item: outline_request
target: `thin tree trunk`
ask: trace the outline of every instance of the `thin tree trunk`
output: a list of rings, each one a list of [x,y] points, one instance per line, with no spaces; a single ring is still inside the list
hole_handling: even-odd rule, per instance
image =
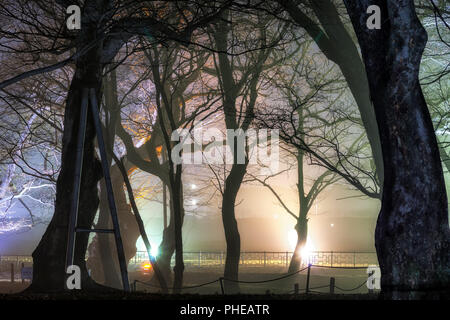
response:
[[[446,149],[439,140],[439,138],[437,138],[439,143],[439,150],[442,162],[443,162],[448,172],[450,173],[450,156],[447,151]]]
[[[289,265],[288,273],[292,273],[300,270],[302,262],[302,251],[305,246],[307,241],[308,229],[308,222],[306,218],[303,217],[298,219],[295,228],[297,235],[297,241],[295,249]]]
[[[378,218],[375,235],[375,243],[381,270],[381,288],[386,297],[397,299],[406,299],[422,297],[436,297],[450,288],[450,235],[446,192],[440,156],[432,122],[419,82],[418,75],[421,58],[427,39],[427,35],[416,15],[413,0],[404,0],[392,1],[344,0],[359,41],[368,76],[371,94],[376,114],[383,154],[385,176],[381,211]],[[366,25],[368,5],[378,5],[381,9],[381,20],[390,22],[383,24],[380,30],[369,30]]]
[[[184,265],[183,256],[182,226],[183,224],[183,198],[182,196],[183,192],[181,178],[181,165],[177,165],[175,174],[171,173],[171,176],[174,177],[172,185],[173,204],[174,214],[174,230],[175,252],[174,280],[173,287],[173,293],[177,294],[181,293],[181,289],[183,282]],[[171,168],[173,168],[173,164],[170,164]]]
[[[231,294],[239,292],[239,286],[237,282],[239,279],[239,266],[241,245],[239,232],[235,214],[236,198],[245,174],[247,165],[245,164],[238,164],[235,162],[225,182],[225,186],[222,203],[222,218],[226,242],[227,246],[224,270],[224,278],[233,281],[226,281],[224,282],[226,293]]]
[[[151,255],[151,245],[149,239],[147,235],[143,221],[138,209],[134,196],[131,184],[124,166],[121,160],[116,157],[111,150],[111,155],[113,156],[116,163],[120,171],[126,186],[129,197],[130,202],[133,209],[135,221],[138,227],[141,236],[146,247],[147,253],[155,274],[158,280],[163,293],[167,293],[167,285],[165,280],[156,261]]]
[[[297,155],[296,159],[297,163],[297,184],[299,207],[299,213],[295,227],[297,235],[297,242],[296,247],[289,266],[288,273],[296,272],[300,269],[302,261],[302,251],[307,242],[308,230],[308,223],[307,216],[309,209],[305,193],[304,185],[305,181],[304,176],[304,169],[303,165],[304,153],[302,150],[297,150]],[[298,131],[303,133],[303,110],[298,111],[299,116]]]
[[[173,198],[170,184],[166,186],[170,187],[169,188],[169,218],[168,225],[163,231],[163,238],[159,247],[159,253],[157,258],[157,262],[160,269],[167,282],[168,287],[171,283],[174,288],[175,286],[175,281],[171,281],[175,279],[172,279],[171,262],[173,254],[176,252],[175,239],[175,222],[174,213]],[[179,195],[180,208],[181,214],[181,225],[183,224],[184,218],[183,196],[182,191]],[[152,282],[154,282],[158,279],[154,278],[153,277]]]
[[[163,275],[166,280],[169,286],[172,282],[172,275],[170,266],[171,264],[171,259],[175,251],[174,230],[174,224],[172,204],[171,204],[169,225],[163,231],[163,237],[159,247],[159,252],[157,258],[157,262]]]

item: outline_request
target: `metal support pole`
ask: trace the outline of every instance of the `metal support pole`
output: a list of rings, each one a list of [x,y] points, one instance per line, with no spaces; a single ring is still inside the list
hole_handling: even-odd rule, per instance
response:
[[[11,283],[14,283],[15,279],[14,265],[15,264],[11,263]]]
[[[310,277],[311,265],[312,264],[308,264],[307,274],[306,289],[305,293],[308,294],[309,292]]]
[[[168,226],[168,221],[167,195],[167,186],[165,181],[161,181],[163,182],[163,219],[164,231]],[[167,158],[164,148],[161,151],[163,162],[164,163],[167,161],[166,156]]]
[[[294,294],[297,295],[299,294],[299,285],[300,284],[296,283],[294,285]]]
[[[333,265],[333,251],[331,251],[331,268]]]
[[[130,291],[128,277],[127,268],[124,251],[117,214],[112,185],[107,157],[99,115],[99,109],[98,111],[95,89],[91,87],[90,92],[91,109],[94,120],[101,160],[107,193],[109,206],[114,230],[115,241],[117,250],[123,286],[125,291]]]
[[[288,267],[288,253],[286,250],[286,257],[285,255],[286,263],[286,267]]]
[[[330,294],[334,294],[335,288],[335,279],[336,278],[332,277],[330,279]]]
[[[371,281],[372,284],[374,284],[374,278],[372,278],[372,277],[375,272],[375,270],[373,270],[369,272],[368,275],[368,280]],[[373,289],[370,288],[372,287],[367,286],[368,288],[368,293],[371,294],[373,293]]]
[[[167,205],[167,188],[165,182],[163,182],[163,221],[164,229],[166,229],[168,225]],[[164,156],[164,153],[163,154]]]
[[[23,276],[24,263],[22,261],[21,268],[21,278],[23,284],[25,281],[24,277]]]
[[[266,265],[266,253],[264,250],[264,268]]]
[[[87,119],[88,99],[88,89],[83,87],[82,94],[82,98],[80,116],[80,120],[78,130],[75,165],[73,194],[69,217],[68,232],[68,238],[66,254],[66,271],[68,266],[73,265],[74,253],[76,236],[75,227],[76,229],[79,199],[81,180],[83,160],[84,146],[85,135]]]
[[[224,290],[223,281],[223,277],[220,277],[219,279],[221,290],[222,295],[224,295]]]

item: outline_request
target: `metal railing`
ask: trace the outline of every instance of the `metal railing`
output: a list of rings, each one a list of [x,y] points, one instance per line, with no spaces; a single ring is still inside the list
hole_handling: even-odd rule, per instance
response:
[[[17,269],[22,268],[22,264],[27,267],[32,265],[33,264],[33,260],[31,256],[21,255],[0,255],[0,272],[9,271],[12,265]]]
[[[325,251],[316,251],[308,254],[307,258],[301,262],[305,265],[311,264],[313,265],[335,267],[366,267],[370,265],[378,265],[377,257],[375,252],[347,252]],[[293,254],[293,252],[286,251],[284,252],[241,252],[240,257],[240,264],[244,266],[251,266],[260,267],[273,266],[288,267]],[[197,252],[184,252],[183,255],[185,266],[203,267],[212,266],[223,266],[225,262],[226,256],[226,252],[205,252],[199,251]],[[147,252],[143,251],[138,251],[131,262],[138,263],[148,260]],[[174,257],[171,262],[174,263]]]
[[[375,252],[354,252],[332,251],[315,251],[308,254],[308,257],[302,261],[304,265],[310,264],[319,266],[340,267],[366,267],[370,265],[378,265],[377,257]],[[285,267],[289,266],[293,253],[288,251],[282,252],[263,252],[252,251],[250,252],[241,252],[240,257],[240,264],[244,266],[253,266],[257,267],[274,266]],[[223,266],[226,258],[226,252],[207,252],[200,251],[196,252],[183,252],[184,262],[186,266],[200,267],[217,266]],[[18,268],[23,264],[26,266],[32,266],[32,257],[23,255],[0,255],[0,270],[9,269],[11,264]],[[135,256],[130,262],[135,264],[149,260],[146,251],[138,251]],[[173,257],[172,262],[175,262]]]

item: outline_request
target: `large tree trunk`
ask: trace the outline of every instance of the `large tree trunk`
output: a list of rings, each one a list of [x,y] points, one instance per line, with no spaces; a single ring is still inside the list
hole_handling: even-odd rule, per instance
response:
[[[31,290],[38,291],[58,291],[64,289],[66,276],[65,269],[65,258],[67,242],[69,210],[72,201],[75,166],[75,158],[82,92],[83,87],[91,87],[96,88],[97,96],[101,97],[100,90],[102,81],[100,60],[98,46],[78,61],[76,71],[69,90],[65,111],[63,141],[61,160],[61,167],[56,186],[56,192],[55,211],[52,219],[37,247],[32,254],[34,264]],[[83,166],[80,191],[79,206],[78,226],[82,228],[91,228],[99,202],[97,184],[101,176],[101,166],[94,153],[94,145],[95,131],[92,117],[89,113],[87,124],[84,149]],[[81,283],[82,289],[90,289],[95,285],[88,275],[85,263],[85,256],[89,234],[85,233],[79,233],[76,238],[74,258],[74,263],[80,267],[82,278]]]
[[[65,259],[67,243],[69,213],[73,192],[78,127],[80,116],[82,93],[83,88],[95,88],[97,97],[101,97],[103,63],[101,62],[103,41],[97,38],[98,27],[100,12],[107,9],[109,5],[106,0],[101,3],[87,2],[84,9],[82,21],[82,28],[77,39],[78,51],[84,50],[87,43],[95,43],[87,52],[79,57],[76,63],[75,73],[70,86],[67,98],[64,119],[64,131],[62,141],[61,167],[56,186],[56,192],[55,211],[51,221],[33,254],[33,280],[30,290],[39,291],[59,291],[64,290],[66,277],[65,268]],[[94,144],[95,132],[92,115],[88,111],[87,125],[85,138],[82,175],[81,179],[79,205],[78,226],[82,228],[91,228],[99,203],[97,184],[102,175],[100,162],[96,159]],[[74,257],[74,263],[80,267],[81,273],[81,286],[82,290],[96,289],[100,287],[89,277],[85,262],[85,254],[87,248],[89,233],[78,233],[76,239]]]
[[[233,281],[224,281],[226,293],[231,294],[239,292],[239,286],[237,282],[239,273],[240,247],[240,236],[235,214],[236,198],[245,174],[247,165],[245,164],[238,164],[235,162],[232,166],[231,170],[225,181],[225,186],[222,203],[222,218],[226,242],[227,245],[226,256],[224,271],[224,278],[231,280]]]
[[[375,242],[382,276],[381,281],[382,290],[387,297],[399,299],[429,296],[447,290],[450,286],[450,235],[446,192],[438,147],[431,119],[418,79],[419,67],[423,50],[427,40],[427,35],[415,13],[413,0],[404,0],[392,1],[344,0],[358,37],[369,80],[371,96],[375,109],[378,126],[381,137],[385,175],[382,204],[376,227]],[[389,21],[382,24],[381,30],[369,30],[366,25],[368,6],[376,4],[381,8],[381,21]]]

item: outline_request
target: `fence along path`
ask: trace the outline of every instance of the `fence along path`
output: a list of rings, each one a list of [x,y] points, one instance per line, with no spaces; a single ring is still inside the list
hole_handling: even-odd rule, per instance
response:
[[[345,269],[349,269],[366,268],[371,265],[378,265],[377,257],[375,252],[344,252],[322,251],[310,252],[306,264],[310,264],[316,267],[321,267]],[[269,267],[274,266],[283,267],[288,267],[293,252],[242,252],[240,262],[241,266],[260,267]],[[200,252],[184,252],[184,260],[186,267],[209,267],[216,266],[223,267],[226,256],[225,252]],[[3,276],[9,279],[20,278],[21,270],[23,266],[28,268],[32,266],[32,257],[23,255],[2,255],[0,258],[0,272],[4,273]],[[146,251],[138,251],[130,263],[138,264],[149,260]],[[216,278],[213,282],[220,282]],[[337,285],[336,289],[340,289]],[[206,283],[201,286],[206,286]]]
[[[316,251],[310,253],[304,265],[311,264],[319,266],[354,267],[366,267],[370,265],[378,265],[377,257],[375,252],[350,252]],[[240,265],[261,266],[288,266],[294,252],[270,252],[241,252]],[[197,252],[183,252],[184,263],[188,266],[206,266],[221,265],[225,264],[226,252],[205,252],[199,251]],[[32,265],[32,257],[24,255],[0,255],[0,268],[7,267],[13,262],[17,268],[23,263],[28,266]],[[130,263],[138,263],[148,261],[148,257],[146,251],[137,251],[135,257],[131,259]]]
[[[222,294],[226,294],[223,284],[226,280],[227,281],[245,284],[259,284],[279,281],[301,273],[307,270],[306,287],[302,288],[299,287],[298,283],[294,283],[294,289],[279,293],[277,294],[293,294],[306,293],[304,294],[314,293],[318,294],[335,293],[335,289],[342,291],[338,293],[356,293],[355,291],[363,287],[367,282],[367,278],[361,283],[354,287],[347,287],[345,288],[335,285],[335,278],[331,277],[329,285],[325,285],[313,287],[310,287],[310,277],[312,268],[322,268],[345,269],[366,269],[366,267],[327,267],[320,265],[313,265],[311,264],[295,272],[283,275],[279,277],[257,281],[234,280],[221,277],[214,280],[199,284],[190,286],[185,286],[173,289],[178,289],[183,290],[199,288],[214,284],[220,284],[220,290]],[[160,287],[147,282],[136,280],[135,279],[131,287],[133,291],[137,291],[137,284],[156,289],[160,289]],[[330,292],[321,292],[316,290],[328,288]],[[370,289],[367,293],[373,293]]]
[[[370,265],[378,265],[377,257],[375,252],[347,252],[341,251],[337,252],[331,251],[314,251],[309,254],[304,264],[311,264],[319,266],[342,267],[367,267]],[[288,267],[293,254],[293,252],[270,252],[241,252],[240,259],[240,264],[244,266],[283,266]],[[223,266],[225,262],[226,252],[205,252],[200,251],[196,252],[183,252],[184,262],[186,266]],[[132,263],[140,263],[148,260],[146,251],[138,251],[132,261]]]

